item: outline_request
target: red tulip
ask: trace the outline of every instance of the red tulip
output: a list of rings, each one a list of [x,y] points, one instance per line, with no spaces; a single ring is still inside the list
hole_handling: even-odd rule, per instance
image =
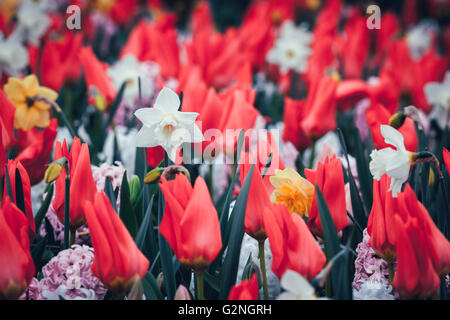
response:
[[[259,241],[263,241],[267,238],[264,226],[264,221],[263,216],[264,208],[271,205],[270,198],[270,194],[261,176],[261,172],[257,166],[255,165],[251,181],[246,208],[244,227],[247,234]],[[243,184],[250,168],[251,164],[246,163],[241,165],[240,171],[241,177],[241,184]],[[263,178],[268,181],[268,175]]]
[[[84,211],[91,237],[95,255],[92,267],[93,273],[112,291],[123,297],[130,290],[137,278],[142,279],[145,275],[149,266],[149,262],[139,249],[125,226],[113,208],[110,201],[103,191],[95,193],[93,201],[84,201]]]
[[[366,25],[367,17],[360,14],[358,9],[354,7],[353,11],[348,19],[344,29],[344,37],[341,39],[339,49],[340,55],[343,65],[344,74],[346,78],[360,78],[363,70],[364,64],[368,54],[369,48],[369,30]]]
[[[153,61],[159,64],[161,68],[161,74],[164,78],[177,77],[179,72],[180,66],[179,48],[177,42],[177,31],[175,27],[175,16],[171,14],[164,14],[154,22],[150,23],[142,20],[132,31],[120,54],[120,58],[128,54],[132,54],[140,61]]]
[[[337,106],[336,99],[336,90],[338,82],[331,77],[327,76],[320,79],[321,80],[314,81],[310,87],[307,100],[306,101],[305,110],[308,110],[305,117],[301,120],[301,126],[306,136],[313,140],[320,138],[328,132],[334,130],[336,126],[336,121],[335,116]]]
[[[383,27],[378,30],[373,30],[374,35],[376,38],[376,54],[374,60],[374,65],[379,65],[382,61],[385,55],[393,41],[395,36],[399,31],[399,25],[397,16],[392,13],[388,12],[383,14],[381,18],[381,24]]]
[[[305,176],[313,185],[317,184],[323,195],[329,207],[334,224],[338,232],[346,226],[348,221],[345,197],[345,190],[343,173],[341,161],[334,156],[330,159],[327,157],[323,163],[320,161],[316,170],[305,169]],[[307,223],[312,232],[320,236],[324,235],[321,223],[316,194],[314,194],[310,215]]]
[[[41,131],[35,128],[33,128],[27,131],[19,130],[17,135],[18,137],[17,144],[14,149],[17,153],[16,160],[20,161],[27,171],[32,185],[36,184],[41,181],[44,177],[48,162],[49,162],[53,148],[54,143],[57,133],[57,128],[58,126],[57,119],[52,119],[48,127]]]
[[[138,7],[138,1],[136,0],[122,0],[118,1],[114,1],[114,3],[110,10],[109,9],[109,14],[113,20],[119,24],[126,24],[130,22],[134,15]]]
[[[147,163],[152,167],[157,167],[161,162],[164,158],[164,150],[161,146],[157,146],[155,147],[151,147],[147,148]]]
[[[450,174],[450,152],[445,148],[443,148],[443,158],[445,166],[447,170],[448,174]]]
[[[81,48],[84,34],[67,31],[60,39],[53,39],[48,37],[43,46],[42,53],[39,52],[39,47],[30,47],[30,65],[36,74],[37,69],[39,70],[42,77],[42,84],[58,92],[67,80],[77,80],[81,74],[80,62],[78,58],[78,53]],[[41,53],[40,62],[38,60]]]
[[[430,216],[427,210],[420,201],[418,201],[412,188],[408,185],[407,185],[404,192],[399,193],[399,201],[403,202],[400,211],[404,211],[402,217],[407,216],[416,219],[421,229],[424,233],[425,246],[427,247],[427,251],[430,257],[435,270],[441,278],[450,273],[450,243],[441,231],[437,227]]]
[[[87,88],[92,91],[98,91],[98,93],[107,104],[111,103],[115,98],[117,94],[117,91],[114,86],[112,81],[107,74],[106,71],[109,66],[106,63],[100,62],[93,52],[91,47],[82,47],[79,52],[79,59],[82,66],[84,70],[86,81]],[[97,93],[93,94],[90,94],[90,99],[92,104],[95,104],[95,100],[97,96]]]
[[[300,126],[301,120],[302,120],[306,110],[305,108],[306,104],[305,100],[296,100],[285,97],[284,112],[284,122],[283,135],[282,137],[284,141],[289,141],[300,151],[304,150],[312,143],[309,139],[305,134],[303,130]]]
[[[385,107],[378,103],[374,103],[366,111],[366,118],[367,124],[370,129],[372,139],[374,144],[378,149],[382,149],[391,146],[386,144],[385,140],[381,133],[380,126],[383,124],[388,124],[390,119],[392,115]],[[404,138],[405,146],[406,150],[413,152],[417,150],[418,144],[418,139],[413,120],[409,118],[406,118],[402,126],[397,130],[402,134]]]
[[[79,138],[75,137],[69,154],[65,139],[63,145],[57,140],[55,150],[55,160],[65,157],[68,159],[70,168],[70,226],[72,230],[75,230],[85,222],[83,211],[83,205],[84,201],[93,201],[97,188],[92,173],[88,146],[85,142],[82,146]],[[61,174],[55,182],[55,196],[52,205],[60,221],[64,222],[65,183],[66,171],[63,167]]]
[[[290,269],[297,272],[309,280],[312,280],[317,273],[321,270],[325,263],[326,259],[324,254],[303,220],[298,214],[290,214],[287,208],[283,205],[274,204],[270,207],[266,207],[264,211],[264,225],[270,244],[273,256],[272,267],[272,271],[281,279],[286,270]]]
[[[401,214],[397,209],[398,198],[393,198],[392,193],[388,191],[390,184],[390,177],[384,174],[379,181],[373,179],[373,202],[367,225],[367,230],[370,237],[369,243],[376,253],[388,262],[394,262],[396,255],[396,251],[395,247],[397,235],[397,226],[394,219],[394,214]]]
[[[338,109],[342,111],[345,111],[353,107],[361,100],[369,96],[369,85],[364,81],[360,79],[351,79],[349,80],[344,80],[339,83],[336,89],[336,97],[337,101]]]
[[[26,289],[34,276],[35,268],[30,252],[28,233],[28,223],[27,219],[19,209],[10,200],[7,196],[3,201],[0,211],[0,263],[2,267],[0,269],[0,298],[9,299],[17,299]]]
[[[216,257],[222,247],[222,243],[220,227],[217,212],[213,204],[207,187],[203,178],[198,177],[193,188],[185,175],[177,174],[174,180],[168,181],[162,176],[160,186],[164,195],[165,203],[165,212],[159,228],[161,233],[171,246],[177,258],[180,262],[193,269],[197,273],[202,273]]]
[[[258,283],[256,274],[253,274],[252,278],[250,280],[246,279],[244,280],[238,285],[233,286],[231,290],[229,295],[228,300],[258,300],[259,296],[258,287]]]
[[[399,225],[397,240],[397,264],[394,278],[392,284],[395,289],[399,292],[402,297],[407,298],[423,298],[428,297],[437,292],[440,282],[439,278],[434,269],[426,243],[426,235],[417,219],[410,217],[406,223],[396,215],[395,218],[395,223]]]
[[[203,78],[208,85],[216,87],[224,87],[230,84],[235,78],[237,72],[245,62],[247,57],[242,53],[243,41],[238,35],[238,30],[231,28],[222,34],[212,29],[202,29],[197,33],[193,34],[192,41],[186,44],[186,49],[188,57],[188,62],[197,65],[201,68]]]
[[[5,173],[5,166],[7,161],[6,159],[6,155],[4,145],[2,140],[0,137],[0,178],[4,178],[3,177]],[[0,123],[0,130],[2,126]]]
[[[33,241],[35,234],[35,224],[32,207],[31,196],[31,187],[29,178],[27,172],[20,162],[16,160],[9,160],[7,164],[8,166],[9,175],[13,197],[13,201],[17,204],[18,199],[16,199],[16,169],[18,169],[22,183],[23,197],[21,200],[24,200],[25,212],[21,213],[21,214],[26,216],[28,221],[28,235],[31,243]],[[4,200],[7,196],[6,192],[4,194]],[[4,190],[6,190],[6,180],[5,182]]]
[[[15,109],[14,105],[10,102],[3,91],[4,90],[0,90],[0,139],[3,143],[4,148],[8,150],[15,142],[14,129],[14,125]]]

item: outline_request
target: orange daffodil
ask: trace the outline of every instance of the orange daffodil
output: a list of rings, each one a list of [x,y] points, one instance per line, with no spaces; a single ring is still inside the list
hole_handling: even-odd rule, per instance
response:
[[[292,168],[287,167],[283,170],[276,169],[275,174],[270,177],[270,182],[275,188],[271,196],[271,202],[274,203],[284,204],[288,209],[290,213],[294,212],[302,216],[309,217],[309,213],[311,208],[314,194],[314,186],[308,180],[304,178]]]
[[[16,129],[20,129],[27,131],[35,127],[44,128],[48,127],[50,123],[50,111],[51,105],[43,101],[34,98],[38,95],[53,101],[57,99],[58,95],[56,92],[48,88],[39,86],[39,83],[35,75],[29,75],[23,79],[13,78],[9,78],[4,87],[4,92],[8,98],[16,108],[14,121]]]

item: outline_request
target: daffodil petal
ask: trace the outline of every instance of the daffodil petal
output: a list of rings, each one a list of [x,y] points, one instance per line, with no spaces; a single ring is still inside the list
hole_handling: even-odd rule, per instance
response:
[[[178,95],[172,90],[166,87],[164,87],[160,92],[157,97],[155,102],[154,107],[161,110],[161,111],[168,112],[177,112],[180,105],[180,101]]]

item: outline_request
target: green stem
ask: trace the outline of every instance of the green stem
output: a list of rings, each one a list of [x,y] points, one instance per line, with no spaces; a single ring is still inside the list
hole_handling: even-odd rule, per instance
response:
[[[262,273],[263,279],[263,284],[264,300],[268,300],[269,298],[267,280],[266,271],[265,260],[264,241],[259,241],[259,253],[260,265]]]
[[[66,175],[65,184],[65,195],[64,216],[64,248],[67,249],[70,247],[69,239],[70,227],[70,177]]]
[[[197,300],[205,300],[204,294],[203,283],[203,273],[198,273],[197,275],[196,273],[197,289]]]
[[[394,267],[394,263],[392,262],[390,263],[388,263],[389,277],[389,285],[392,285],[392,283],[395,273]]]
[[[76,230],[72,230],[71,228],[70,233],[70,246],[71,246],[75,244],[76,234]]]
[[[315,156],[316,142],[314,141],[311,147],[311,155],[309,161],[309,168],[312,169],[313,169],[314,162]]]

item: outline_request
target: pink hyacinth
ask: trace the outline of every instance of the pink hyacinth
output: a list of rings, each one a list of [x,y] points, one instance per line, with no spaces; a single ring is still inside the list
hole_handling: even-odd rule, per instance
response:
[[[43,277],[39,282],[35,277],[32,281],[27,291],[22,295],[21,299],[41,300],[54,299],[61,297],[65,299],[91,299],[100,300],[104,298],[107,290],[98,278],[93,275],[91,268],[94,256],[94,252],[92,248],[85,245],[74,245],[70,248],[59,252],[57,256],[52,258],[47,265],[44,266],[42,270]]]
[[[95,182],[98,190],[104,190],[106,178],[109,177],[111,181],[114,190],[121,187],[122,179],[125,172],[125,168],[123,166],[121,162],[117,161],[112,165],[105,163],[101,163],[100,167],[92,166],[92,171]],[[118,206],[119,204],[119,198],[118,200]]]
[[[370,247],[369,242],[370,237],[367,232],[366,228],[363,233],[363,241],[359,243],[356,249],[358,256],[355,261],[355,274],[353,282],[353,288],[358,291],[360,290],[363,283],[368,282],[375,282],[380,283],[386,286],[389,286],[389,276],[388,265],[386,261],[376,255],[375,251]]]

